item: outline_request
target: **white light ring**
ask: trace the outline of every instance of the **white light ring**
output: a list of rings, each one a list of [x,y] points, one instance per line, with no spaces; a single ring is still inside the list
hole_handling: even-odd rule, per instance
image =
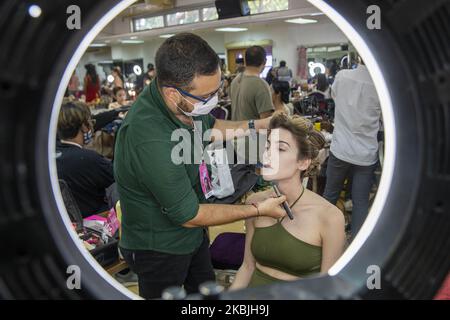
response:
[[[56,137],[57,127],[57,121],[64,95],[73,71],[83,55],[86,51],[90,44],[101,31],[119,14],[137,0],[123,0],[106,13],[93,27],[84,37],[78,46],[68,64],[64,72],[55,97],[51,114],[49,129],[49,137]],[[81,243],[76,234],[71,228],[71,222],[67,210],[63,201],[58,182],[56,163],[54,155],[55,146],[55,139],[49,139],[48,144],[48,156],[49,170],[52,189],[57,206],[60,212],[68,233],[72,239],[74,243],[86,260],[97,273],[109,284],[130,299],[143,299],[133,293],[118,282],[105,271]]]
[[[338,274],[350,261],[356,254],[371,234],[383,210],[392,182],[396,155],[395,153],[396,147],[395,118],[393,110],[391,98],[384,78],[381,69],[366,43],[356,30],[339,13],[323,0],[307,0],[313,5],[326,14],[331,21],[335,23],[352,43],[365,62],[373,81],[380,101],[386,138],[385,141],[385,152],[384,157],[383,170],[378,190],[369,214],[360,230],[350,245],[344,253],[329,270],[328,273],[331,276]]]
[[[311,62],[308,64],[309,68],[309,72],[311,77],[314,77],[316,75],[315,70],[316,68],[320,68],[320,73],[325,74],[326,70],[325,66],[321,63],[313,62]]]
[[[138,65],[134,65],[133,70],[134,73],[138,76],[140,76],[142,74],[142,70],[140,66]]]

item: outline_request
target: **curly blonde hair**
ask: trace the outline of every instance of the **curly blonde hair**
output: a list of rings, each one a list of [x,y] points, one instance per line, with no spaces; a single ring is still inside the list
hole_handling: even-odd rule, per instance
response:
[[[305,160],[310,159],[312,164],[304,171],[301,173],[301,178],[315,176],[320,170],[320,164],[318,159],[319,151],[325,146],[325,138],[320,132],[315,129],[313,123],[307,119],[304,118],[297,115],[290,117],[284,113],[276,113],[270,121],[268,134],[270,134],[270,130],[282,128],[288,130],[293,136],[297,143],[298,150],[298,160]]]

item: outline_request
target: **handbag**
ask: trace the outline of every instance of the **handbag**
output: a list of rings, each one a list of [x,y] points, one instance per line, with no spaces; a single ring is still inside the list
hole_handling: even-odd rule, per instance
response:
[[[213,192],[213,196],[219,199],[227,197],[231,195],[235,192],[234,186],[228,162],[227,154],[224,148],[209,150],[207,152],[210,159],[210,163],[212,176],[212,181],[211,181]]]

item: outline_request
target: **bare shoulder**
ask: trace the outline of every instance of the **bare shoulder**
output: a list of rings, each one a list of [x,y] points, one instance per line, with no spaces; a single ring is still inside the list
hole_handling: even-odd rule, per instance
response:
[[[320,221],[323,225],[344,225],[345,221],[343,212],[341,210],[321,196],[311,191],[310,192],[310,197],[311,201],[313,201],[315,206],[317,206],[317,211],[318,217]]]

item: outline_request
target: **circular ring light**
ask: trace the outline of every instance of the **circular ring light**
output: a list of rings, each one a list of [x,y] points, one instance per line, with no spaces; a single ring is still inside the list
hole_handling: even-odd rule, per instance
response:
[[[321,74],[325,74],[326,68],[325,70],[325,66],[321,63],[313,62],[309,62],[308,64],[310,76],[313,77],[318,74],[323,73]],[[316,72],[317,69],[319,69],[319,72]]]
[[[140,76],[142,73],[142,69],[139,65],[135,65],[133,68],[133,72],[138,76]]]

